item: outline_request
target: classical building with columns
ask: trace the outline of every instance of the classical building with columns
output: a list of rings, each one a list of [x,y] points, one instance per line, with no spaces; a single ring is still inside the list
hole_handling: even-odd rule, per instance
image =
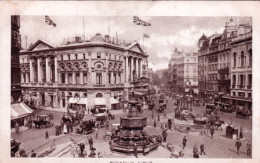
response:
[[[20,53],[21,82],[23,97],[24,100],[32,102],[38,106],[62,108],[67,108],[68,103],[73,103],[84,104],[88,107],[92,107],[96,105],[106,105],[106,107],[111,108],[111,105],[123,101],[127,101],[129,96],[128,95],[129,90],[134,88],[133,82],[142,77],[147,77],[147,59],[148,57],[137,42],[127,43],[115,41],[110,38],[107,35],[103,37],[101,34],[97,34],[87,41],[83,41],[79,38],[75,38],[75,42],[70,42],[60,46],[55,46],[45,41],[39,40],[28,49]]]

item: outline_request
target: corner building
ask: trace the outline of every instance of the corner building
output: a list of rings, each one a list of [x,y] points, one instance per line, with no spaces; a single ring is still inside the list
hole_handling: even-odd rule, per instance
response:
[[[75,103],[84,104],[88,107],[92,107],[96,105],[106,105],[106,107],[111,108],[113,104],[128,100],[128,94],[129,90],[134,88],[133,82],[142,77],[147,77],[147,59],[148,57],[137,42],[131,43],[115,42],[106,35],[104,38],[101,34],[97,34],[88,41],[82,41],[78,38],[75,38],[75,42],[56,47],[45,41],[39,40],[26,51],[20,52],[21,84],[22,86],[23,100],[28,101],[37,106],[63,108],[67,108],[68,103]]]

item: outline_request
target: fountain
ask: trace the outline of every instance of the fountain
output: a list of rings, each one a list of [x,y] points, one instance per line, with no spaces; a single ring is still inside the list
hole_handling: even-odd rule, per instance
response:
[[[148,153],[153,150],[157,149],[159,145],[159,142],[157,142],[155,137],[151,136],[148,135],[143,128],[146,127],[147,123],[147,118],[142,116],[143,115],[139,115],[139,112],[136,107],[137,102],[132,101],[131,103],[130,101],[131,107],[127,115],[125,116],[120,117],[120,128],[119,132],[116,137],[111,141],[110,145],[110,149],[113,151],[121,152],[130,154],[134,152],[134,144],[138,145],[137,146],[137,152],[143,152]]]

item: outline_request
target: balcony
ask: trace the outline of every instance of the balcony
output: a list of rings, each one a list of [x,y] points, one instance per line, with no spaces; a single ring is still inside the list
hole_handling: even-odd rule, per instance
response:
[[[230,82],[230,80],[228,79],[226,80],[217,80],[218,84],[229,84]]]
[[[103,84],[94,84],[91,86],[100,88],[102,87],[105,87],[107,85]]]
[[[229,68],[222,68],[224,69],[220,69],[219,68],[218,73],[229,73]]]

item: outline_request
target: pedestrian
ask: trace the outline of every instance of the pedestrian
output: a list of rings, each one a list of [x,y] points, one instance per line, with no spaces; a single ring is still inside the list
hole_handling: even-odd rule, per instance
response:
[[[238,137],[237,140],[235,144],[235,145],[237,149],[237,153],[239,156],[239,150],[242,145],[240,139]]]
[[[19,125],[16,121],[15,126],[15,133],[18,134],[19,132]]]
[[[31,157],[36,157],[37,156],[34,150],[32,150],[31,155]]]
[[[185,135],[182,142],[183,146],[183,150],[185,148],[187,140]]]
[[[48,139],[49,137],[48,130],[46,130],[45,133],[45,138]]]
[[[214,130],[214,128],[212,124],[210,128],[211,140],[213,138]]]
[[[27,155],[23,147],[21,147],[19,152],[19,156],[22,157],[27,157]]]
[[[93,138],[90,136],[89,140],[90,150],[94,149],[93,148]]]
[[[154,127],[158,126],[156,124],[156,117],[154,120]]]
[[[55,148],[56,147],[55,140],[54,138],[53,140],[50,148]]]
[[[137,153],[137,145],[138,144],[134,143],[134,155],[137,159],[138,158]]]
[[[79,148],[80,146],[80,156],[83,157],[83,153],[85,149],[85,147],[84,143],[80,143]]]
[[[193,150],[193,157],[195,158],[199,158],[198,150],[196,145],[194,145]]]
[[[251,144],[249,140],[246,145],[247,153],[248,156],[251,156]]]
[[[204,150],[204,144],[201,144],[200,147],[200,151],[202,156],[202,152],[205,156],[206,154]]]
[[[99,130],[97,126],[95,129],[95,136],[97,140],[98,138],[98,134]]]
[[[89,155],[90,156],[88,157],[95,158],[96,154],[94,149],[92,149]]]
[[[70,128],[72,134],[73,132],[73,124],[70,124]]]
[[[167,129],[164,129],[162,133],[163,138],[163,142],[166,142],[167,134]]]
[[[106,123],[106,128],[108,131],[109,127],[109,120],[107,120]]]
[[[143,155],[145,156],[146,141],[144,139],[142,142]]]

